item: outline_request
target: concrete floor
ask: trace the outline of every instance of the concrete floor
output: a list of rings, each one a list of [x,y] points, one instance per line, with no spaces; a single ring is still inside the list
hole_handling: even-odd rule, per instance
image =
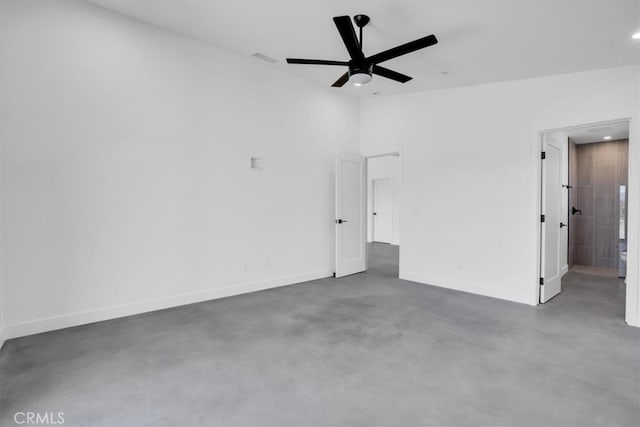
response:
[[[543,306],[534,307],[397,280],[397,246],[374,245],[369,272],[337,280],[328,279],[11,340],[0,353],[0,425],[11,425],[15,411],[64,411],[65,425],[185,425],[441,425],[576,426],[599,425],[640,426],[640,330],[623,325],[624,286],[620,280],[574,273],[567,274],[562,294]]]

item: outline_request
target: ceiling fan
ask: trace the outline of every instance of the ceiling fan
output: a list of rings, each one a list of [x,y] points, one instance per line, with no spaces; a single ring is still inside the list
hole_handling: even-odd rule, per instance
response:
[[[341,87],[348,81],[358,86],[368,83],[374,74],[404,83],[412,79],[411,77],[377,65],[380,63],[435,44],[439,41],[433,34],[401,45],[365,58],[362,48],[363,44],[363,27],[369,23],[370,19],[367,15],[358,14],[352,19],[359,28],[359,41],[357,37],[349,16],[340,16],[332,18],[351,58],[349,61],[342,61],[309,59],[287,58],[287,63],[292,64],[331,65],[348,66],[348,71],[339,78],[332,86]]]

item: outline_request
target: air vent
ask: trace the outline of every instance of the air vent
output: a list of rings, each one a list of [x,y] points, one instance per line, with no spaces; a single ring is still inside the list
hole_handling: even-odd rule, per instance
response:
[[[278,60],[267,55],[257,52],[252,55],[252,56],[258,59],[262,60],[271,64],[274,64],[278,62]]]
[[[252,157],[250,160],[251,169],[258,170],[262,170],[263,168],[263,159],[261,158],[256,157]]]

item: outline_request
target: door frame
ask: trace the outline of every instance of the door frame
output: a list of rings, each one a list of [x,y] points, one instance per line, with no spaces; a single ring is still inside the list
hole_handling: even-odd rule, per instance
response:
[[[629,123],[629,147],[628,174],[630,183],[637,179],[640,172],[640,144],[640,123],[630,117],[624,117],[592,122],[586,122],[553,128],[546,128],[535,131],[535,142],[532,146],[536,160],[534,164],[535,184],[534,193],[535,197],[532,215],[535,226],[536,239],[537,243],[535,276],[532,281],[532,294],[536,305],[540,304],[540,295],[539,274],[541,270],[542,238],[541,240],[542,226],[540,215],[542,207],[541,201],[542,191],[542,160],[540,154],[543,149],[543,140],[544,134],[571,130],[591,126],[600,126],[618,123]],[[635,188],[627,193],[628,207],[627,214],[629,219],[627,223],[628,229],[628,250],[625,307],[625,320],[627,324],[634,326],[640,326],[640,308],[638,299],[639,293],[639,255],[640,249],[638,245],[640,241],[640,188]]]
[[[376,242],[375,237],[375,232],[376,220],[375,216],[376,190],[376,181],[389,181],[391,185],[391,236],[388,243],[392,245],[393,235],[393,215],[395,210],[393,204],[393,189],[394,181],[392,177],[386,177],[382,178],[378,178],[369,180],[372,186],[371,197],[372,216],[368,219],[372,221],[372,243]],[[386,243],[384,242],[377,242],[380,243]]]

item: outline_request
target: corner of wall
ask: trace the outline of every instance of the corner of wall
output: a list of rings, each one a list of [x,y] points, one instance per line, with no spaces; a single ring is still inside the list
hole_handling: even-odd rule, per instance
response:
[[[628,325],[636,327],[640,327],[640,224],[636,221],[629,221],[629,234],[636,239],[628,239],[628,254],[629,260],[634,260],[637,262],[627,264],[626,295],[625,320]],[[639,72],[636,91],[636,100],[637,104],[636,117],[631,118],[630,122],[629,137],[629,164],[628,179],[630,183],[637,182],[640,170],[640,74]],[[630,212],[632,206],[636,211],[640,206],[640,189],[636,188],[632,193],[629,186],[630,193],[629,198]]]

